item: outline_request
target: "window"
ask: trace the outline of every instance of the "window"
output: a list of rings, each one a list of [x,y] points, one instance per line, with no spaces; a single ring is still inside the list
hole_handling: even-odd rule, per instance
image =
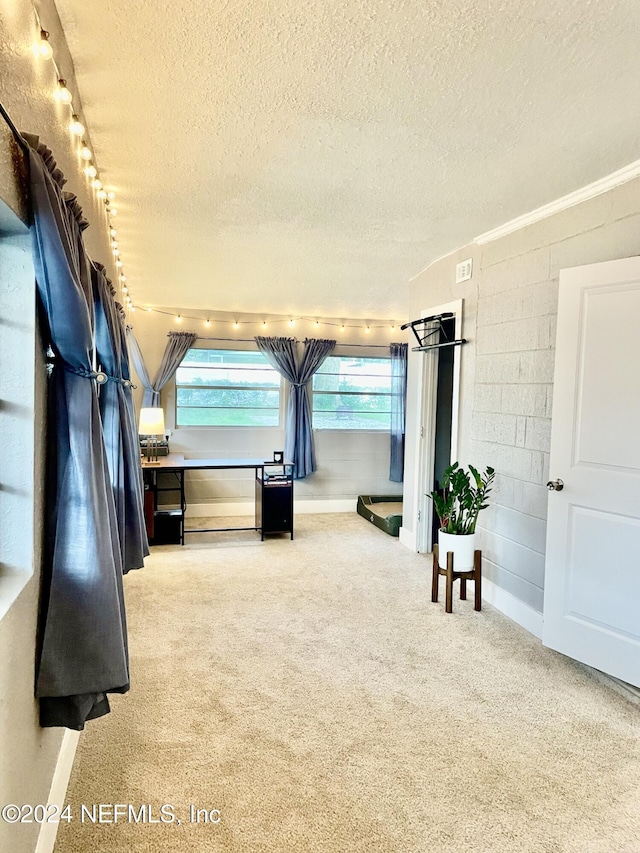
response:
[[[313,428],[318,429],[347,429],[390,430],[391,416],[391,358],[354,357],[348,356],[329,356],[313,378]]]
[[[187,353],[176,373],[176,426],[221,426],[278,427],[280,422],[281,377],[260,352],[248,351],[201,349],[191,349]]]

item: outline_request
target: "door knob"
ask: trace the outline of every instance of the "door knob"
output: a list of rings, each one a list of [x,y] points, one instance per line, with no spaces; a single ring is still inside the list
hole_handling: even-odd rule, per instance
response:
[[[547,482],[547,489],[551,491],[561,491],[564,487],[564,482],[560,479],[555,480],[551,480]]]

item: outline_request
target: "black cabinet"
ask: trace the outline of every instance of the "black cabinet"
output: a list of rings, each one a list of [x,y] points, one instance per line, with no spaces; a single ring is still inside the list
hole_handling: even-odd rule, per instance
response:
[[[184,470],[164,470],[160,467],[151,467],[143,466],[145,497],[145,518],[148,538],[151,545],[170,544],[184,544],[184,518],[186,506],[184,490]]]
[[[280,533],[289,533],[293,540],[293,465],[284,464],[275,466],[266,465],[257,471],[255,486],[255,524],[261,531],[262,540],[265,534]]]

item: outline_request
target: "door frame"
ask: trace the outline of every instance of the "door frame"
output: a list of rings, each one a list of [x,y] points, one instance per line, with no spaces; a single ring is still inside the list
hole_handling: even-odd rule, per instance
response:
[[[418,436],[417,473],[414,481],[415,531],[415,550],[421,553],[430,553],[433,547],[432,532],[433,502],[426,496],[434,487],[435,442],[438,362],[439,358],[438,349],[419,354],[420,362],[416,408],[416,422]],[[455,462],[458,453],[459,409],[461,362],[461,346],[455,346],[454,352],[450,462]],[[445,313],[455,313],[455,338],[459,340],[462,336],[463,314],[463,298],[448,303],[423,309],[419,315],[425,317]]]

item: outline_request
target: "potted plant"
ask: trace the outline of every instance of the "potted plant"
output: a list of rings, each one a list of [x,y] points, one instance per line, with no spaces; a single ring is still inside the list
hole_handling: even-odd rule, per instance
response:
[[[487,507],[486,499],[491,489],[495,473],[494,469],[488,466],[482,475],[471,464],[467,472],[455,462],[444,471],[441,491],[432,491],[428,496],[434,501],[434,507],[440,522],[438,537],[439,552],[438,559],[440,568],[446,568],[447,552],[452,551],[454,555],[454,571],[466,571],[474,568],[475,532],[479,512]]]

